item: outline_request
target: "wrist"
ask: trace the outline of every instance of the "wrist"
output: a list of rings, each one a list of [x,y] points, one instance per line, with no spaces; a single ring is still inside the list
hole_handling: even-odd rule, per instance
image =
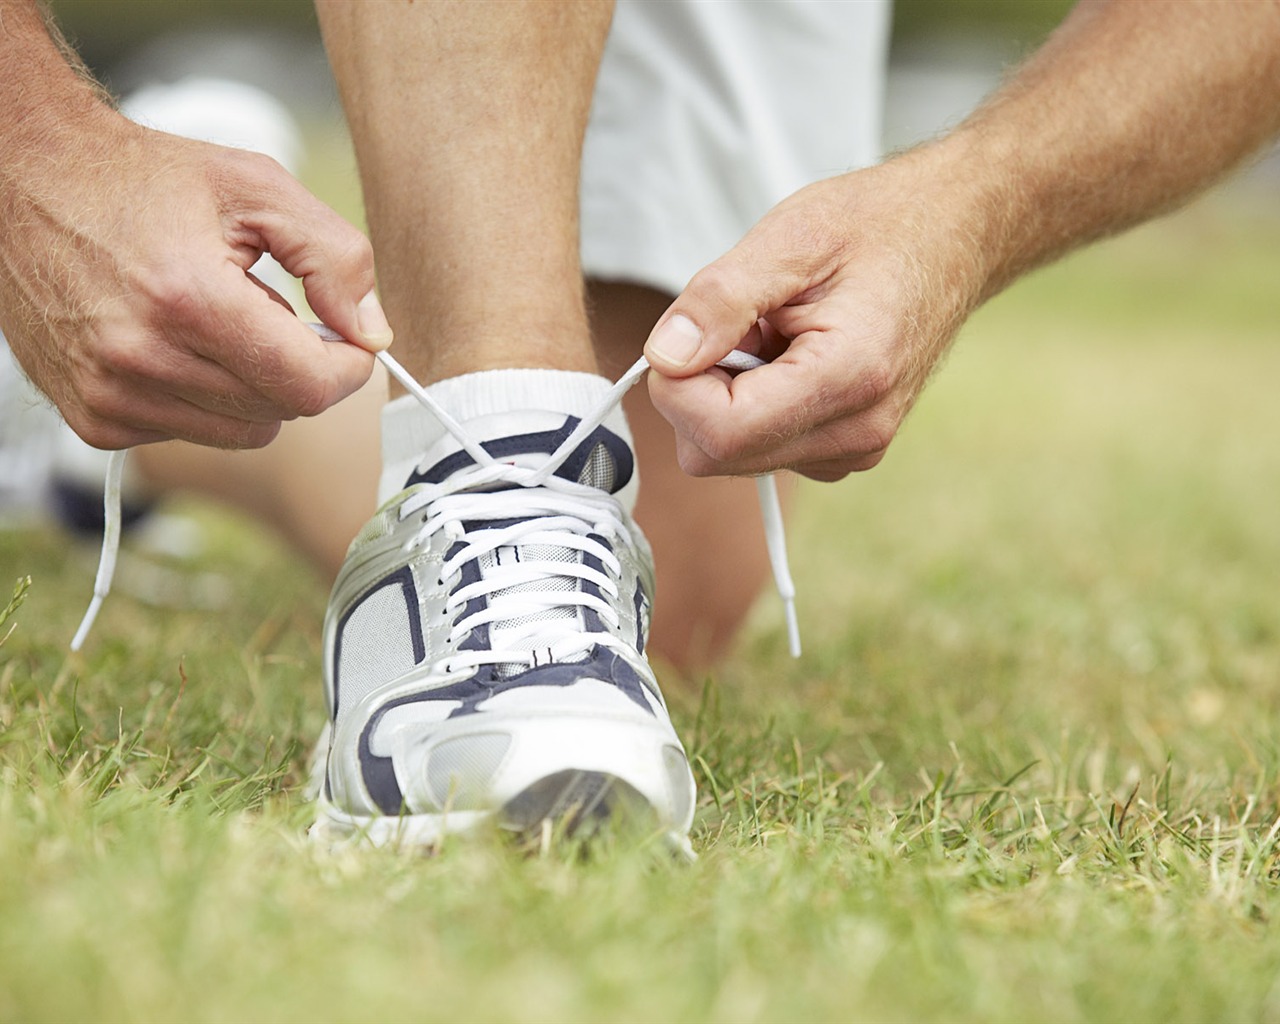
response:
[[[932,239],[941,263],[934,271],[948,276],[966,315],[1008,285],[1031,265],[1040,262],[1034,213],[1027,182],[1022,174],[1016,144],[996,134],[964,127],[902,156],[909,163],[919,208],[918,218]]]
[[[852,210],[861,244],[884,246],[882,265],[891,277],[882,282],[893,303],[910,312],[911,333],[944,345],[962,321],[1004,285],[1010,240],[1008,234],[1013,198],[997,170],[987,164],[972,140],[951,135],[903,153],[875,168],[854,175],[872,175],[858,182],[859,209]]]
[[[64,172],[68,165],[63,161],[84,159],[86,143],[127,133],[130,123],[113,109],[108,95],[92,78],[70,49],[60,46],[35,5],[8,5],[0,32],[0,137],[5,138],[6,150],[0,171],[15,169],[29,163],[58,165]]]

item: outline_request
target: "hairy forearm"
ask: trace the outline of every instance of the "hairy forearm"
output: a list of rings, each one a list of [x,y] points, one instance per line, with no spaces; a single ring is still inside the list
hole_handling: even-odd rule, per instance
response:
[[[95,82],[72,49],[65,43],[37,0],[0,0],[0,135],[5,141],[6,157],[0,163],[9,164],[39,155],[60,142],[64,133],[74,133],[77,125],[110,115],[109,97]]]
[[[51,381],[64,375],[60,349],[46,343],[24,343],[27,337],[42,337],[48,324],[78,319],[85,311],[70,298],[74,285],[57,277],[65,251],[88,244],[79,236],[79,216],[88,205],[107,210],[112,201],[104,176],[93,169],[110,166],[111,154],[107,142],[127,122],[112,110],[103,93],[58,33],[41,5],[32,0],[0,0],[0,140],[0,249],[0,325],[12,349],[33,376]],[[79,181],[89,183],[67,194],[62,185]]]
[[[916,155],[927,167],[949,166],[950,188],[959,192],[978,301],[994,293],[1023,273],[1079,245],[1168,210],[1221,177],[1280,131],[1280,2],[1272,0],[1084,0],[1043,47],[990,100],[952,134]]]

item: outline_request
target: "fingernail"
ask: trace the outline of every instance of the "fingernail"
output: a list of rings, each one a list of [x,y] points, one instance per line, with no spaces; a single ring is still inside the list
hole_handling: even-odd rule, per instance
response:
[[[389,347],[393,339],[393,333],[375,292],[371,290],[357,305],[357,323],[361,333],[361,340],[371,351],[380,351]]]
[[[698,352],[701,344],[702,334],[698,327],[687,317],[682,314],[675,314],[658,327],[650,339],[647,346],[650,352],[673,367],[678,368],[685,366]]]

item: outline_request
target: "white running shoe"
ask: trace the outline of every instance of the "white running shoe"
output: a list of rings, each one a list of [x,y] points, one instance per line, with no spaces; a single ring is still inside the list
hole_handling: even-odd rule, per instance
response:
[[[537,831],[548,820],[573,828],[612,817],[637,815],[685,849],[696,792],[688,762],[644,653],[653,589],[651,550],[632,518],[634,459],[628,443],[614,431],[561,414],[534,411],[495,413],[448,426],[400,493],[387,502],[353,542],[332,594],[325,626],[325,684],[331,720],[314,837],[328,840],[359,836],[376,843],[429,844],[485,821],[522,832]]]
[[[4,338],[0,334],[0,526],[39,523],[47,517],[54,460],[59,431],[63,429],[61,418],[22,373],[12,355]]]

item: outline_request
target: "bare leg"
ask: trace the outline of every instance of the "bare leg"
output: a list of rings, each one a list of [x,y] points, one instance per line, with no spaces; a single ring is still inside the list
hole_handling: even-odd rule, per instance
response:
[[[328,585],[337,574],[351,539],[374,511],[379,470],[378,415],[387,394],[386,376],[378,366],[371,380],[359,392],[318,416],[287,422],[271,445],[261,449],[233,452],[176,442],[138,447],[130,458],[149,488],[159,493],[190,492],[212,497],[253,516],[276,531],[311,561]]]
[[[619,373],[636,355],[666,302],[652,290],[609,287],[597,289],[599,346],[593,351],[583,299],[578,250],[578,185],[583,134],[611,12],[609,4],[414,4],[321,2],[321,25],[345,102],[360,163],[383,300],[407,367],[425,383],[483,369],[525,366]],[[638,515],[656,543],[663,595],[656,605],[655,640],[663,654],[686,667],[700,663],[724,649],[758,589],[765,567],[752,485],[745,481],[690,481],[675,464],[672,434],[639,388],[627,404],[644,480]]]
[[[612,4],[594,2],[505,4],[323,2],[317,4],[324,37],[344,100],[360,164],[371,234],[378,260],[382,299],[398,338],[397,355],[424,384],[478,370],[517,367],[595,371],[583,300],[578,254],[578,184],[583,134]]]
[[[358,540],[336,582],[326,618],[326,691],[332,718],[319,829],[379,836],[429,845],[484,816],[535,835],[541,823],[634,814],[638,795],[652,812],[645,817],[683,847],[695,806],[694,780],[639,646],[649,592],[646,563],[624,526],[632,488],[612,499],[585,481],[622,483],[623,453],[614,434],[576,452],[587,460],[574,483],[539,481],[517,452],[454,458],[465,431],[477,442],[548,445],[548,427],[603,414],[607,430],[624,431],[620,411],[600,408],[610,389],[599,375],[586,314],[578,247],[578,183],[585,122],[612,7],[593,3],[335,3],[320,6],[322,25],[352,127],[386,306],[409,371],[437,388],[464,428],[447,430],[407,398],[393,401],[384,414],[382,493],[438,472],[440,482],[401,490],[379,522],[387,533]],[[565,456],[547,452],[546,473],[565,466]]]
[[[625,406],[635,443],[642,485],[635,515],[654,548],[659,594],[654,608],[653,649],[677,667],[687,671],[703,667],[725,653],[770,572],[755,490],[751,480],[740,478],[693,479],[682,472],[676,461],[673,429],[651,405],[646,388],[641,384],[626,397]],[[652,325],[670,303],[672,297],[642,286],[592,281],[588,291],[592,327],[602,372],[616,378],[639,356]]]

